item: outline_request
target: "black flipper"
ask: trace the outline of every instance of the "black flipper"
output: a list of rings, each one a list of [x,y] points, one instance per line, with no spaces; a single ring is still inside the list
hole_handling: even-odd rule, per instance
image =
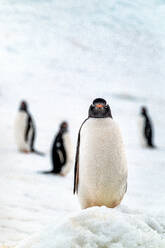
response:
[[[25,137],[25,142],[28,142],[29,134],[30,129],[32,129],[32,136],[30,142],[30,148],[32,152],[35,150],[34,147],[34,142],[36,134],[35,129],[34,123],[30,114],[28,113],[27,112],[28,117],[26,131],[25,130],[25,135],[24,139]]]
[[[78,165],[79,159],[79,153],[80,139],[80,130],[79,130],[77,143],[76,154],[75,161],[74,176],[74,188],[73,193],[76,194],[74,193],[78,192],[78,183],[79,169],[79,163]]]
[[[36,131],[34,123],[30,114],[27,112],[28,118],[27,125],[25,133],[25,141],[28,142],[28,137],[30,129],[32,129],[32,135],[30,143],[30,147],[31,151],[32,152],[36,154],[41,156],[45,156],[45,153],[38,151],[34,148],[34,142],[36,134]]]
[[[35,150],[34,147],[34,142],[36,134],[35,128],[33,123],[31,121],[31,127],[33,131],[31,139],[30,148],[31,146],[31,151]]]
[[[78,194],[78,190],[79,174],[79,155],[80,139],[80,135],[81,129],[83,125],[89,118],[87,118],[82,124],[79,130],[77,143],[76,154],[75,161],[74,176],[74,187],[73,192],[75,195],[76,191]]]
[[[32,119],[30,115],[28,114],[30,113],[27,113],[28,117],[26,129],[25,134],[25,138],[24,136],[26,143],[28,140],[28,136],[30,129],[32,121]]]

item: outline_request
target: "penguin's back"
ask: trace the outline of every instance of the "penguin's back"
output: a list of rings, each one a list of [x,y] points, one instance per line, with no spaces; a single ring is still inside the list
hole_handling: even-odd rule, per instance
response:
[[[84,199],[85,197],[85,202],[91,201],[88,205],[105,205],[109,207],[112,207],[119,204],[124,194],[126,189],[127,173],[127,166],[124,148],[122,139],[120,131],[118,126],[115,121],[110,118],[89,118],[84,124],[81,130],[80,139],[79,162],[79,182],[78,195],[83,206]]]

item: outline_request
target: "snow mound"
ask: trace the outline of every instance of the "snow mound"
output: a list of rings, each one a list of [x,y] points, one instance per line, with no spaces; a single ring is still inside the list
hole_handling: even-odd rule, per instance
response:
[[[30,241],[23,244],[17,248],[83,248],[144,248],[165,248],[165,237],[163,237],[165,230],[157,220],[158,219],[153,220],[153,217],[149,217],[133,214],[121,212],[117,209],[109,209],[105,207],[94,207],[84,210],[83,210],[76,215],[68,218],[59,224],[54,223],[48,228],[40,235],[38,235]]]

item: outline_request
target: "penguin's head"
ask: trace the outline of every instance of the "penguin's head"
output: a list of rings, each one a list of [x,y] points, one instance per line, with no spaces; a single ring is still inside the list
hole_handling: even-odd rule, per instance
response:
[[[146,115],[147,113],[147,108],[143,106],[141,109],[141,115]]]
[[[28,106],[26,101],[22,101],[20,105],[19,110],[27,112],[28,108]]]
[[[104,99],[100,98],[98,98],[94,100],[89,109],[89,114],[88,116],[92,118],[105,118],[109,117],[112,118],[112,116],[111,111],[109,106]]]
[[[63,121],[60,125],[60,130],[63,134],[64,133],[68,131],[68,123],[65,121]]]

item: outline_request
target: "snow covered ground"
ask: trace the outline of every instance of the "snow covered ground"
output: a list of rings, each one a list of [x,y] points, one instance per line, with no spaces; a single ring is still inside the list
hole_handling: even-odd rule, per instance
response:
[[[26,1],[18,0],[0,0],[0,76],[0,114],[1,118],[0,133],[0,245],[40,248],[45,247],[54,248],[68,247],[61,243],[60,234],[66,243],[70,235],[73,239],[70,247],[83,247],[81,241],[85,238],[89,238],[89,245],[84,247],[110,247],[114,248],[133,247],[164,247],[165,233],[165,128],[164,108],[165,104],[164,66],[165,58],[165,3],[161,0],[135,0],[102,1],[94,0],[89,1],[59,0],[30,0]],[[87,115],[89,105],[95,97],[104,97],[110,104],[113,116],[118,122],[122,131],[127,153],[129,174],[128,183],[128,190],[120,206],[114,210],[103,208],[97,208],[81,211],[76,197],[72,195],[73,181],[73,171],[66,177],[42,175],[40,171],[49,169],[51,165],[49,155],[51,145],[60,121],[65,120],[69,122],[74,151],[75,150],[77,135],[80,125]],[[29,103],[31,112],[36,122],[37,130],[36,148],[46,152],[46,157],[40,157],[36,155],[24,155],[17,152],[13,136],[13,124],[20,99],[26,99]],[[137,125],[140,105],[147,105],[155,127],[155,142],[158,147],[156,150],[142,149],[139,144]],[[71,221],[74,217],[84,231],[79,233]],[[125,231],[129,234],[127,239],[124,235]],[[90,234],[94,230],[95,235]]]
[[[124,248],[122,247],[133,248],[139,247],[152,248],[159,247],[164,248],[165,244],[165,240],[161,237],[162,227],[159,222],[152,217],[142,215],[132,214],[130,212],[124,211],[121,212],[103,207],[94,207],[86,210],[82,210],[78,215],[70,217],[66,220],[62,221],[54,226],[49,226],[42,234],[37,235],[27,242],[24,242],[18,247],[23,248],[39,248],[48,247],[52,248],[57,247],[69,247],[67,248],[78,247],[90,248],[94,247],[97,248],[101,247],[110,248]]]

